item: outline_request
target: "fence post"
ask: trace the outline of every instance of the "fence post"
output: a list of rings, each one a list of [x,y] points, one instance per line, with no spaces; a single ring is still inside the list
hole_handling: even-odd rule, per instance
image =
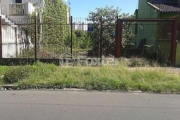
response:
[[[2,24],[1,15],[0,18],[0,59],[2,59]]]
[[[100,58],[102,58],[102,36],[103,32],[102,21],[102,17],[101,15],[100,22],[100,44],[99,42],[100,46]]]
[[[37,21],[36,14],[34,18],[35,28],[35,52],[34,50],[35,54],[35,63],[37,60]]]
[[[178,24],[178,19],[174,19],[173,23],[172,34],[171,47],[171,51],[170,55],[171,59],[170,57],[171,61],[171,64],[174,66],[176,62],[176,55],[177,41],[176,43],[177,38]]]
[[[115,58],[116,56],[116,41],[117,29],[117,22],[119,18],[120,17],[116,16],[115,29],[115,40],[114,53]]]
[[[71,47],[70,45],[71,49],[71,57],[73,54],[73,50],[72,52],[73,48],[73,37],[72,39],[73,35],[72,36],[73,32],[73,17],[71,15]]]
[[[115,58],[120,58],[121,57],[121,53],[122,39],[122,20],[120,19],[117,20],[116,28],[116,32],[115,45],[116,43],[115,48]]]

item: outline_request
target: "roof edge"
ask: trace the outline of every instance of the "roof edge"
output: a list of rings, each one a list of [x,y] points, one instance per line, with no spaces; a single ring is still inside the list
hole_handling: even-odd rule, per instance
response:
[[[160,11],[162,10],[149,2],[147,2],[147,4]]]

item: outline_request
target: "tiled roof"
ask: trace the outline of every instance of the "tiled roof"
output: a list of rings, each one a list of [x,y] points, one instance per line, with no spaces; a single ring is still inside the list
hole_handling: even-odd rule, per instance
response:
[[[153,4],[148,2],[148,4],[161,12],[180,12],[180,7],[178,7],[174,5],[162,4],[163,3],[158,4],[160,3],[153,3]]]

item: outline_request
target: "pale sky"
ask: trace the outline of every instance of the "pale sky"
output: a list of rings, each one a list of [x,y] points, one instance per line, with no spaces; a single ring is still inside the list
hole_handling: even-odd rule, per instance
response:
[[[70,5],[71,11],[71,15],[74,17],[80,17],[84,18],[87,17],[90,11],[95,12],[95,8],[104,7],[107,5],[110,6],[114,6],[115,8],[118,7],[123,10],[120,12],[123,13],[128,13],[133,14],[135,10],[136,8],[137,10],[138,4],[138,0],[63,0],[66,1],[70,2],[69,7]]]

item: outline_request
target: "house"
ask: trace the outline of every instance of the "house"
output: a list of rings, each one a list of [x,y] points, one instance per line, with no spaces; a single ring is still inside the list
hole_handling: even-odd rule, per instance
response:
[[[30,42],[30,39],[24,39],[26,38],[25,32],[20,29],[23,28],[18,25],[21,24],[27,24],[28,20],[28,15],[32,14],[37,8],[43,8],[44,6],[44,0],[0,0],[0,14],[2,21],[2,27],[1,25],[2,33],[2,52],[3,50],[1,57],[5,58],[10,57],[16,57],[20,52],[23,49],[24,45],[19,43],[23,43],[25,40],[29,42]]]
[[[0,9],[1,7],[1,12],[0,14],[8,20],[16,24],[23,22],[24,22],[25,18],[26,20],[27,15],[31,14],[38,8],[43,8],[44,6],[44,0],[1,0],[0,2],[1,6]]]
[[[132,38],[132,42],[136,44],[136,47],[141,47],[142,49],[142,44],[145,45],[153,46],[159,54],[169,56],[171,35],[172,31],[172,23],[164,22],[139,22],[134,25],[133,32],[134,36]],[[178,20],[180,24],[180,0],[139,0],[138,9],[135,11],[136,19],[178,19]],[[178,34],[178,41],[180,37],[180,34]],[[179,29],[180,32],[180,26],[178,29]]]
[[[74,22],[73,25],[73,30],[78,30],[87,31],[88,25],[86,22]]]
[[[39,43],[40,43],[43,31],[42,28],[43,19],[42,15],[45,5],[45,0],[0,0],[0,14],[2,21],[2,28],[1,26],[2,32],[2,45],[3,43],[1,50],[2,48],[2,56],[0,53],[0,58],[3,57],[3,58],[10,57],[16,57],[24,47],[24,42],[32,44],[31,43],[31,39],[24,29],[29,23],[29,17],[32,13],[36,13],[39,17],[39,21],[40,25],[38,27],[38,31],[37,31],[40,35]],[[67,23],[69,23],[70,10],[68,6],[67,7]],[[48,17],[51,17],[52,19],[56,19],[51,16]],[[37,12],[36,12],[38,9],[38,15]],[[29,45],[32,46],[34,45]]]
[[[136,19],[153,19],[151,18],[158,19],[172,19],[177,18],[180,22],[180,15],[179,17],[180,11],[180,0],[139,0],[138,9],[135,11]],[[163,30],[159,30],[159,28],[157,28],[157,25],[153,25],[155,26],[151,28],[150,27],[146,25],[147,26],[140,25],[143,23],[139,23],[137,26],[136,31],[136,36],[137,36],[139,40],[146,38],[148,43],[149,44],[153,42],[154,41],[148,40],[150,39],[154,40],[158,38],[161,39],[167,39],[168,35],[169,34],[161,33],[159,32]],[[151,35],[147,38],[148,35],[144,34],[145,35],[137,35],[142,31],[140,30],[144,30],[152,31]],[[165,24],[167,25],[163,24],[165,25],[161,28],[163,29],[170,30],[170,23],[169,25]],[[163,31],[167,33],[170,31]],[[147,28],[149,29],[144,29]],[[147,31],[143,31],[145,32]]]

